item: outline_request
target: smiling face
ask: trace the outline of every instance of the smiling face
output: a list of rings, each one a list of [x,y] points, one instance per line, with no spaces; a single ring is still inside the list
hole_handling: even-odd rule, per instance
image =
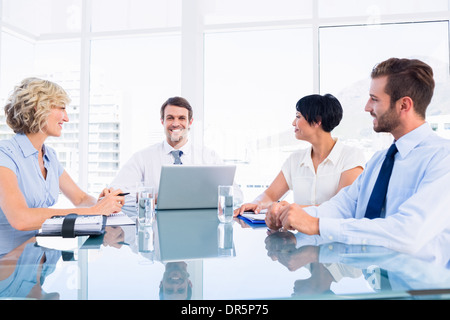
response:
[[[385,88],[387,81],[387,75],[382,77],[374,78],[371,83],[370,90],[370,97],[365,107],[365,111],[370,113],[373,118],[373,128],[375,132],[388,132],[392,133],[400,124],[400,120],[397,108],[397,102],[391,102],[391,97],[385,92]]]
[[[170,105],[166,105],[164,112],[164,116],[161,120],[162,124],[163,124],[166,137],[168,143],[173,147],[179,148],[187,142],[189,130],[192,123],[194,119],[189,119],[189,113],[186,108]]]
[[[308,122],[301,113],[297,111],[296,116],[292,124],[294,126],[295,138],[299,140],[310,141],[310,137],[313,135],[316,125],[312,125],[308,123]]]
[[[182,262],[171,262],[166,265],[166,270],[164,273],[163,278],[160,284],[160,289],[164,300],[187,300],[189,293],[189,288],[192,288],[192,284],[189,278],[189,274],[187,271],[187,267],[186,263]]]
[[[47,120],[46,124],[43,129],[43,132],[47,134],[47,136],[53,136],[58,137],[61,135],[62,131],[62,127],[64,123],[69,121],[65,105],[60,105],[58,106],[53,106],[47,118]]]

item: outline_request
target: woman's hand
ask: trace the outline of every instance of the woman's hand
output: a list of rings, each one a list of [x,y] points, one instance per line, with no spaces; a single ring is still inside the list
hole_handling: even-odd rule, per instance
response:
[[[106,196],[106,195],[111,193],[114,192],[114,188],[104,188],[101,193],[100,193],[98,197],[98,201],[99,201]]]
[[[233,216],[235,217],[242,214],[247,211],[252,211],[256,214],[258,214],[262,209],[261,205],[253,203],[245,203],[247,204],[243,204],[241,207],[234,210],[234,214]]]
[[[93,208],[99,213],[104,215],[108,215],[120,212],[123,206],[125,201],[125,197],[118,195],[123,192],[119,189],[115,190],[112,188],[105,188],[100,194],[97,204]]]

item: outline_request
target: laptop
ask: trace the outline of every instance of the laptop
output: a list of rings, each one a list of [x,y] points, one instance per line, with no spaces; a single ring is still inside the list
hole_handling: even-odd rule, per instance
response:
[[[159,188],[156,210],[189,209],[196,209],[217,208],[218,194],[218,185],[233,185],[236,168],[236,165],[163,165],[161,171]]]

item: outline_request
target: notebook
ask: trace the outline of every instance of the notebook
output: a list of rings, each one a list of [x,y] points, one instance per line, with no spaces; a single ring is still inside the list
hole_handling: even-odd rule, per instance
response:
[[[218,185],[233,185],[236,165],[163,165],[161,171],[159,188],[156,210],[179,209],[196,209],[217,208],[218,196]]]
[[[38,236],[61,236],[64,238],[72,238],[77,236],[92,235],[99,235],[104,233],[105,225],[107,219],[106,216],[100,215],[80,215],[73,213],[65,216],[53,216],[52,218],[46,219],[42,226],[41,230]]]
[[[240,218],[251,223],[258,224],[265,224],[265,219],[266,215],[265,213],[253,214],[255,213],[245,212],[243,214],[239,215],[239,219]]]

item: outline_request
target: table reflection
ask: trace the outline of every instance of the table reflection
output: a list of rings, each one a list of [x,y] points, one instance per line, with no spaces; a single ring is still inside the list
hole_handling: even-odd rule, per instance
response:
[[[291,271],[297,270],[304,267],[308,269],[311,275],[309,278],[295,281],[293,296],[298,296],[314,294],[334,294],[330,289],[332,283],[336,283],[345,278],[353,278],[364,277],[367,284],[374,292],[387,296],[394,292],[413,294],[417,292],[432,294],[437,290],[450,288],[450,270],[445,265],[433,264],[413,256],[401,253],[382,247],[358,245],[347,245],[340,243],[328,242],[318,236],[309,236],[297,233],[287,232],[269,232],[265,241],[268,255],[272,260],[277,261]],[[438,292],[449,294],[449,290]]]
[[[192,297],[192,283],[189,278],[190,274],[187,270],[187,263],[183,261],[177,262],[170,262],[166,263],[165,267],[165,271],[160,286],[160,290],[159,295],[161,300],[190,300]]]
[[[36,245],[36,239],[33,232],[27,232],[18,237],[13,237],[8,232],[9,228],[0,228],[0,298],[33,299],[59,299],[59,294],[56,292],[45,292],[42,287],[47,277],[55,270],[55,266],[57,262],[61,257],[61,251],[42,248]]]
[[[292,232],[273,232],[259,226],[255,228],[238,219],[226,224],[220,223],[214,210],[175,210],[156,213],[156,222],[149,226],[130,225],[118,226],[107,226],[103,236],[64,239],[57,237],[36,237],[34,232],[25,232],[14,238],[0,227],[0,298],[27,299],[246,299],[262,299],[359,298],[425,298],[430,297],[449,298],[450,272],[446,263],[430,263],[421,258],[396,252],[382,247],[348,245],[326,241],[318,236],[309,236]]]

